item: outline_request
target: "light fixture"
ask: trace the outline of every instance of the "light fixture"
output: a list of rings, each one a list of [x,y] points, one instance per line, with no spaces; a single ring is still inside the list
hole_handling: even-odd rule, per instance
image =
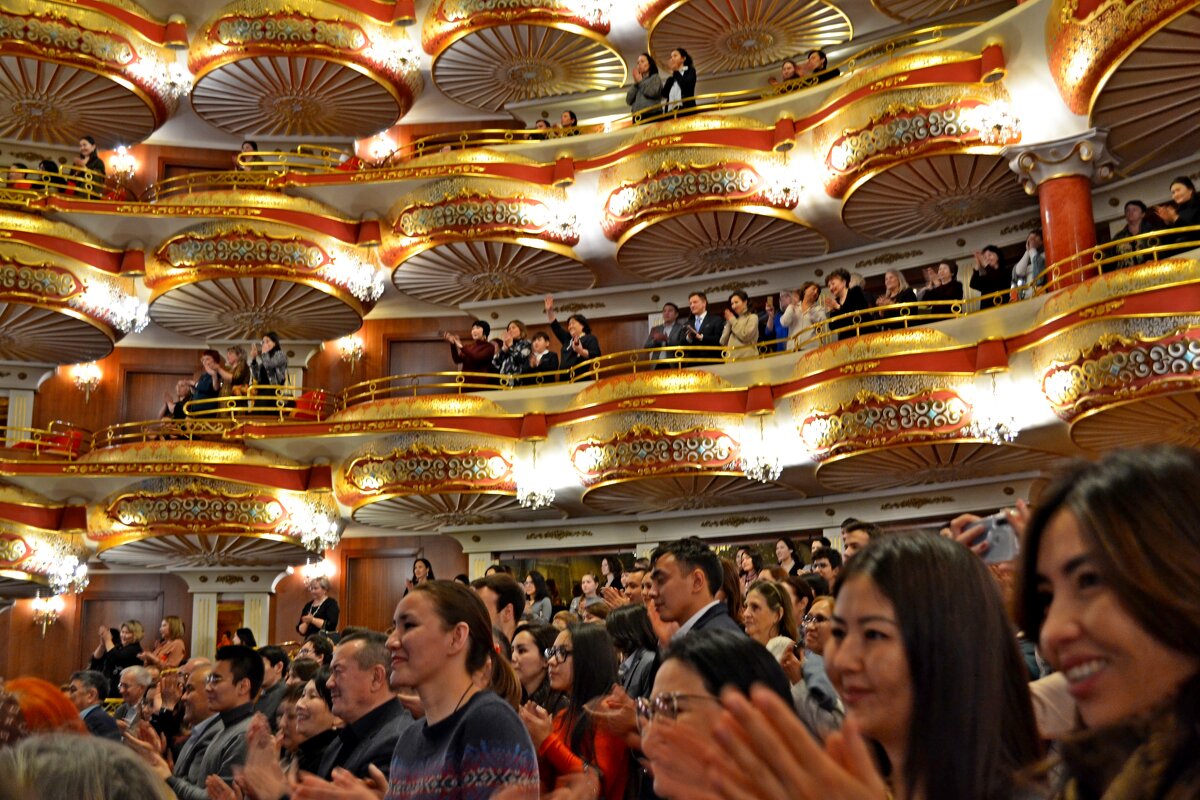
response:
[[[47,628],[55,623],[65,607],[65,603],[62,597],[58,595],[43,598],[39,591],[32,602],[34,624],[41,627],[41,638],[45,639]]]
[[[358,254],[345,250],[336,250],[332,255],[330,263],[321,269],[321,273],[330,281],[344,288],[361,301],[373,303],[381,297],[385,290],[386,278],[383,271],[370,262],[371,257],[361,258]]]
[[[336,572],[336,566],[333,561],[325,558],[317,562],[307,559],[305,564],[297,570],[289,566],[286,571],[289,574],[293,574],[298,571],[304,581],[307,582],[317,578],[331,578]]]
[[[138,164],[135,158],[125,145],[120,145],[109,160],[109,173],[114,176],[118,184],[126,184],[131,180],[136,172]]]
[[[971,437],[984,440],[998,446],[1014,442],[1021,428],[1014,413],[1015,398],[1004,396],[997,383],[997,377],[995,373],[987,375],[984,387],[977,387],[973,393],[971,405],[971,422],[968,430]]]
[[[395,145],[385,132],[377,135],[371,138],[366,148],[368,158],[373,162],[381,162],[391,154],[395,149]]]
[[[527,463],[522,459],[515,458],[513,468],[516,487],[516,498],[521,507],[531,510],[538,510],[549,506],[554,501],[556,494],[555,490],[546,478],[539,473],[537,465],[537,441],[531,441],[531,458]]]
[[[970,128],[978,131],[980,139],[985,145],[1002,146],[1019,140],[1021,136],[1020,121],[1013,115],[1006,102],[998,101],[991,104],[983,104],[961,111],[961,119]]]
[[[73,295],[68,301],[68,305],[95,316],[124,333],[138,333],[145,329],[149,322],[147,305],[139,300],[132,288],[132,281],[128,279],[110,279],[95,277],[86,280],[84,291]]]
[[[98,364],[93,362],[77,365],[73,368],[72,376],[75,387],[85,393],[85,404],[90,401],[90,394],[97,388],[102,376],[102,372]]]
[[[576,14],[581,18],[595,25],[608,25],[614,5],[613,0],[565,0],[564,5],[566,9]]]
[[[338,340],[337,343],[342,361],[350,365],[352,375],[356,373],[359,364],[364,356],[364,346],[362,340],[355,336],[346,336]]]
[[[768,440],[765,423],[766,414],[759,414],[757,418],[757,436],[752,423],[746,424],[741,438],[740,459],[740,468],[746,478],[765,483],[769,483],[778,479],[782,472],[782,461],[777,450]]]
[[[88,569],[86,563],[81,562],[77,555],[66,553],[60,553],[51,557],[47,573],[47,577],[52,594],[59,595],[70,593],[79,594],[89,585]]]
[[[281,532],[299,538],[303,546],[308,550],[319,553],[336,548],[340,542],[343,525],[329,492],[312,492],[307,496],[286,500],[285,505],[288,511],[288,519]]]

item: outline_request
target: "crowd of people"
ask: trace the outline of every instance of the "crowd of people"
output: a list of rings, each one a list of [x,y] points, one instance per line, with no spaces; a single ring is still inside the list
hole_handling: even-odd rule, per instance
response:
[[[61,164],[50,158],[41,159],[33,168],[23,162],[13,162],[9,167],[6,178],[7,188],[19,190],[31,190],[68,197],[118,199],[107,190],[105,185],[106,169],[104,162],[98,155],[96,141],[91,135],[85,135],[78,141],[78,154],[68,163]]]
[[[792,539],[778,538],[768,567],[759,548],[746,546],[728,560],[695,537],[668,542],[627,566],[607,556],[560,623],[546,578],[531,570],[522,584],[500,563],[472,582],[436,580],[427,563],[399,600],[389,632],[338,626],[327,584],[316,584],[298,629],[311,631],[295,660],[279,648],[231,644],[182,663],[179,620],[164,618],[155,650],[138,654],[139,624],[103,632],[92,665],[59,687],[32,676],[9,680],[0,691],[0,796],[8,798],[295,798],[695,798],[709,800],[800,798],[947,800],[1195,798],[1200,783],[1200,530],[1187,502],[1200,464],[1197,451],[1163,446],[1126,450],[1070,469],[1044,491],[1034,510],[1023,504],[992,520],[964,514],[936,533],[885,531],[864,521],[846,520],[837,550],[828,539],[813,540],[810,564]],[[1012,526],[1021,552],[997,555],[999,526]],[[120,707],[111,716],[102,706],[118,662]],[[601,609],[587,621],[573,613]]]
[[[200,368],[196,378],[177,380],[174,394],[164,394],[164,406],[159,416],[164,420],[179,420],[216,411],[218,398],[248,396],[255,385],[277,389],[288,384],[288,361],[286,352],[281,346],[279,336],[274,332],[265,332],[260,341],[250,344],[249,353],[241,344],[227,347],[224,359],[216,349],[203,350],[200,357]]]

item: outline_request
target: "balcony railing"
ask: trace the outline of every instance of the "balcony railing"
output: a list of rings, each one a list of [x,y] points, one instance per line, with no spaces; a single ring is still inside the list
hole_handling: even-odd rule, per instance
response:
[[[1152,231],[1107,242],[1088,249],[1049,265],[1046,270],[1047,280],[1036,289],[1038,293],[1049,293],[1099,274],[1179,256],[1193,250],[1200,249],[1200,225]]]
[[[46,428],[18,427],[0,427],[3,437],[3,453],[0,460],[59,459],[74,460],[92,448],[92,435],[90,431],[61,420],[52,421]]]

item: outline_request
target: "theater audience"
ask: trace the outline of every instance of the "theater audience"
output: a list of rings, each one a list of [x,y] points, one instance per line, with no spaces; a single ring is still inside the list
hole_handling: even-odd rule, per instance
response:
[[[552,626],[522,623],[513,638],[513,652],[512,665],[522,688],[521,706],[531,702],[547,711],[552,715],[565,708],[568,702],[567,696],[552,689],[548,677],[548,659],[545,653],[554,646],[559,630]]]
[[[108,681],[102,673],[91,670],[74,672],[71,676],[66,692],[67,697],[74,706],[87,729],[92,735],[120,742],[121,734],[116,722],[105,710],[102,704],[108,688]]]
[[[987,245],[982,250],[974,252],[975,268],[969,284],[984,297],[1005,291],[1003,296],[984,301],[986,306],[1007,301],[1007,291],[1011,288],[1013,279],[1012,268],[1006,265],[1001,251],[994,245]]]
[[[813,571],[827,582],[830,587],[834,587],[841,570],[843,561],[841,553],[833,548],[825,548],[813,556],[812,563]]]
[[[573,598],[570,604],[569,609],[572,613],[581,614],[583,608],[590,603],[602,599],[599,595],[599,584],[594,573],[583,573],[580,580],[580,585],[581,593]]]
[[[264,662],[264,676],[260,693],[255,703],[255,711],[264,715],[273,730],[276,730],[276,713],[286,689],[285,677],[289,666],[289,659],[285,651],[279,646],[270,645],[258,648],[257,652]]]
[[[531,139],[538,140],[545,140],[549,138],[552,131],[552,127],[548,120],[539,118],[534,122],[534,131],[530,136]]]
[[[865,293],[860,286],[851,286],[851,277],[847,270],[840,268],[832,270],[826,279],[827,293],[825,301],[829,331],[838,331],[838,340],[845,339],[858,335],[857,327],[865,318],[863,312],[869,309],[869,302]]]
[[[245,349],[239,345],[227,347],[226,356],[226,364],[217,364],[221,385],[220,396],[243,396],[247,394],[251,380],[250,370]]]
[[[804,566],[804,562],[791,538],[782,537],[776,540],[774,550],[778,565],[783,569],[786,575],[799,575]]]
[[[915,304],[917,300],[916,293],[909,285],[903,274],[898,269],[884,272],[884,292],[875,298],[875,306],[882,309],[879,313],[882,320],[898,318],[904,313],[911,313],[911,308],[903,313],[898,309],[887,309],[888,306],[899,305]]]
[[[843,535],[844,549],[843,560],[848,562],[850,558],[863,549],[875,537],[881,535],[882,531],[873,524],[857,520],[850,520],[843,529]]]
[[[830,69],[828,65],[828,56],[822,49],[812,49],[805,54],[806,60],[805,64],[801,67],[800,72],[806,75],[816,75],[818,84],[839,76],[840,70],[836,68]]]
[[[470,585],[477,592],[487,608],[491,624],[502,631],[507,641],[511,643],[518,624],[522,619],[526,604],[524,587],[509,575],[500,573],[474,580]]]
[[[15,698],[19,712],[23,719],[25,731],[31,736],[60,732],[86,735],[90,729],[85,726],[81,712],[60,688],[40,678],[29,676],[22,676],[7,681],[0,686],[0,690]]]
[[[798,70],[798,66],[795,60],[791,59],[785,59],[782,63],[778,77],[772,75],[768,80],[768,84],[777,88],[777,92],[784,93],[793,91],[801,86],[801,82],[796,79],[801,76]]]
[[[634,698],[649,697],[659,660],[657,641],[646,606],[640,604],[628,604],[611,610],[605,621],[605,627],[615,646],[619,660],[617,675],[621,687],[628,696]]]
[[[821,331],[821,325],[826,321],[827,312],[820,298],[821,291],[819,285],[811,281],[806,281],[797,292],[792,293],[790,304],[786,305],[780,322],[788,329],[789,344],[787,349],[792,350],[802,348],[810,342],[817,341]]]
[[[720,345],[730,347],[729,357],[734,359],[751,357],[757,354],[756,344],[759,337],[759,319],[750,307],[748,294],[742,290],[736,290],[729,296],[729,307],[724,311],[725,323],[720,339]]]
[[[922,309],[922,313],[931,314],[947,314],[950,310],[950,305],[947,301],[961,301],[965,298],[963,286],[957,277],[958,273],[958,265],[953,259],[946,259],[939,262],[937,268],[935,284],[926,290],[921,297],[922,302],[938,302],[942,304]]]
[[[1176,205],[1177,218],[1173,224],[1174,227],[1187,227],[1200,225],[1200,199],[1196,196],[1194,184],[1188,176],[1180,176],[1173,179],[1170,185],[1172,200]],[[1194,239],[1199,237],[1191,233],[1188,238]]]
[[[703,541],[693,536],[661,545],[654,550],[651,557],[652,566],[650,588],[647,599],[652,602],[659,617],[665,622],[675,622],[680,626],[672,637],[672,641],[696,631],[714,628],[744,633],[715,595],[723,580],[723,572],[719,558]]]
[[[426,715],[404,731],[394,750],[385,800],[447,796],[486,796],[506,786],[520,792],[537,792],[539,784],[537,758],[528,734],[516,711],[489,688],[481,688],[475,676],[488,675],[487,686],[505,682],[501,673],[513,669],[495,653],[486,607],[472,589],[447,581],[432,581],[416,586],[396,607],[393,632],[387,641],[395,683],[415,688]]]
[[[164,394],[165,405],[159,416],[164,420],[173,419],[181,420],[186,418],[185,404],[192,398],[193,383],[188,379],[182,379],[176,382],[174,398],[170,393]]]
[[[529,370],[532,347],[526,326],[520,320],[513,320],[506,326],[502,341],[493,358],[493,368],[501,374],[517,376]]]
[[[543,575],[538,570],[531,570],[526,577],[523,585],[527,602],[527,611],[523,617],[530,623],[540,625],[550,624],[552,604],[547,583]]]
[[[39,162],[38,168],[42,175],[40,176],[41,188],[45,193],[61,193],[66,187],[66,180],[61,175],[57,163],[49,159],[44,159]]]
[[[182,620],[179,616],[172,615],[164,618],[161,623],[159,630],[160,637],[153,650],[148,652],[140,652],[138,656],[142,663],[148,666],[175,668],[180,666],[186,658],[186,647],[183,640],[184,632],[184,626]]]
[[[759,580],[754,583],[746,596],[742,619],[747,636],[764,645],[777,660],[782,660],[784,656],[796,643],[798,635],[790,598],[780,585],[770,580]]]
[[[141,663],[140,654],[142,650],[141,639],[144,634],[144,629],[140,621],[128,620],[120,626],[119,632],[102,625],[99,630],[100,643],[92,654],[90,669],[101,672],[109,679],[108,698],[121,696],[118,686],[121,679],[121,672],[128,667],[137,666]]]
[[[235,645],[241,645],[252,648],[257,648],[256,638],[251,629],[245,627],[236,629],[232,638],[231,643]]]
[[[560,777],[594,771],[599,779],[601,788],[599,795],[607,800],[623,800],[629,771],[628,754],[624,741],[596,723],[584,709],[584,705],[606,695],[616,682],[617,671],[612,641],[603,627],[592,625],[575,625],[558,634],[554,646],[547,651],[550,688],[567,695],[569,702],[565,709],[552,716],[546,710],[531,704],[522,707],[520,715],[537,750],[541,785],[544,795],[554,789]]]
[[[631,72],[632,83],[626,94],[626,103],[630,108],[635,124],[641,121],[643,117],[656,115],[661,112],[662,106],[663,86],[656,61],[647,53],[643,52],[637,58]]]
[[[1034,287],[1044,283],[1045,261],[1043,237],[1040,230],[1029,233],[1026,242],[1026,250],[1013,268],[1011,287],[1014,291],[1013,298],[1028,299],[1033,296]]]
[[[190,732],[176,753],[171,773],[175,778],[189,786],[204,786],[208,776],[204,770],[204,758],[208,748],[223,729],[222,717],[209,704],[206,688],[212,669],[211,664],[202,664],[191,670],[182,688],[181,703],[183,711],[182,720]],[[153,740],[142,731],[143,737],[156,753],[162,755],[164,751],[162,744]]]
[[[725,323],[717,316],[708,312],[705,292],[696,291],[689,295],[689,309],[691,313],[691,319],[684,331],[684,338],[688,344],[708,348],[719,346]],[[688,353],[690,357],[711,361],[718,357],[714,350],[690,349]]]
[[[241,145],[238,153],[233,156],[234,167],[236,171],[240,171],[251,172],[258,168],[256,164],[262,160],[258,155],[247,155],[257,152],[259,148],[256,142],[251,140],[246,140]]]
[[[548,295],[544,299],[545,312],[553,333],[559,340],[562,346],[559,368],[565,371],[570,370],[582,363],[600,356],[601,352],[599,341],[592,333],[586,317],[581,314],[570,314],[565,330],[558,321],[552,296]]]
[[[263,334],[261,343],[251,343],[249,364],[254,384],[272,386],[285,386],[288,382],[288,361],[286,353],[282,348],[277,334],[272,331]]]
[[[784,350],[787,344],[788,334],[787,328],[782,324],[782,315],[781,308],[786,308],[791,301],[791,292],[782,292],[777,300],[775,295],[767,295],[764,299],[763,308],[758,314],[759,322],[758,351],[763,354]]]
[[[472,322],[470,330],[470,340],[465,344],[457,334],[446,332],[443,337],[450,345],[451,356],[454,363],[459,364],[463,373],[476,374],[489,374],[495,371],[493,364],[496,354],[496,347],[488,338],[490,331],[490,324],[486,321],[477,319]]]
[[[735,564],[737,568],[741,586],[741,595],[745,595],[764,567],[763,558],[754,548],[744,547],[737,550]]]
[[[668,302],[663,305],[662,312],[662,323],[652,327],[642,349],[657,349],[657,352],[650,355],[650,359],[655,361],[674,357],[676,352],[685,339],[686,325],[678,319],[679,315],[679,310],[676,304]],[[658,365],[660,368],[674,368],[676,363]]]
[[[12,800],[147,800],[174,800],[170,790],[159,780],[126,748],[118,744],[93,737],[82,737],[72,734],[54,734],[28,738],[12,747],[0,749],[0,793]]]
[[[559,356],[550,350],[551,341],[549,335],[544,332],[537,332],[531,341],[531,351],[525,373],[531,375],[540,375],[557,372],[559,368]],[[523,383],[536,379],[526,378]],[[556,378],[551,375],[552,380]]]
[[[290,686],[297,685],[301,686],[309,680],[324,663],[314,656],[314,647],[319,642],[328,647],[328,655],[325,660],[332,658],[332,641],[327,637],[315,635],[302,645],[295,658],[291,661],[285,682]]]
[[[79,141],[79,153],[76,164],[102,178],[106,173],[105,165],[96,152],[97,148],[95,140],[91,135],[85,135]]]
[[[696,89],[697,77],[692,58],[685,49],[679,48],[671,51],[668,61],[668,68],[672,73],[662,85],[663,113],[680,116],[696,108]]]
[[[572,110],[566,110],[561,113],[559,126],[560,128],[559,136],[576,136],[580,134],[577,115]]]
[[[623,579],[624,567],[619,556],[603,556],[600,561],[600,571],[602,579],[601,586],[601,592],[608,587],[620,591],[623,587]]]
[[[340,608],[336,600],[328,595],[332,585],[328,577],[322,576],[308,580],[306,586],[311,599],[303,607],[300,619],[296,627],[297,632],[303,636],[309,636],[315,633],[329,634],[336,631],[340,617]]]
[[[411,577],[406,582],[406,587],[404,593],[406,595],[416,586],[436,579],[431,562],[427,559],[423,557],[419,557],[414,560]]]
[[[1125,203],[1124,210],[1125,225],[1116,234],[1115,239],[1123,239],[1153,232],[1159,229],[1160,223],[1157,217],[1150,213],[1146,205],[1140,200],[1131,200]],[[1106,270],[1136,265],[1151,260],[1155,257],[1152,253],[1141,254],[1141,251],[1158,244],[1157,239],[1149,238],[1120,244],[1117,248],[1118,253],[1128,256],[1115,264],[1107,265]]]

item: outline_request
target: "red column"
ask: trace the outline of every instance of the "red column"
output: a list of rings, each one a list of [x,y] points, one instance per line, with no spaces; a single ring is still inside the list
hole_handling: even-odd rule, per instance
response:
[[[1058,264],[1062,260],[1096,245],[1095,226],[1092,210],[1092,183],[1090,177],[1083,175],[1063,175],[1044,180],[1038,187],[1038,193],[1047,266],[1049,270],[1048,288],[1053,289],[1081,282],[1099,273],[1097,269],[1081,270],[1091,259],[1089,254]]]

